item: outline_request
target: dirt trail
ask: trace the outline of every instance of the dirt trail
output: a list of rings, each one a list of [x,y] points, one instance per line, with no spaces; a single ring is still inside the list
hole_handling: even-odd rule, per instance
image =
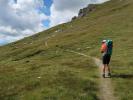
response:
[[[111,79],[109,78],[103,78],[102,75],[102,64],[101,60],[100,60],[97,58],[93,58],[95,63],[99,68],[100,82],[99,89],[100,87],[100,99],[103,100],[116,100],[118,99],[114,96],[113,89],[111,82]]]
[[[114,96],[113,89],[111,82],[111,79],[109,78],[103,78],[102,75],[102,63],[100,59],[92,57],[82,53],[77,52],[70,50],[66,50],[69,52],[77,54],[85,57],[92,58],[97,66],[98,66],[99,70],[100,82],[99,86],[100,90],[100,97],[99,95],[100,99],[101,100],[116,100],[118,99]]]

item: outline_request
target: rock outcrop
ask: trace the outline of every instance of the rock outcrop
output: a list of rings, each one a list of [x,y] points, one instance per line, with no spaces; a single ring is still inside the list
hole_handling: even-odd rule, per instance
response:
[[[91,12],[95,10],[96,9],[95,4],[89,4],[88,6],[84,8],[79,10],[78,16],[75,16],[71,19],[74,20],[75,20],[75,19],[83,17],[87,15]]]

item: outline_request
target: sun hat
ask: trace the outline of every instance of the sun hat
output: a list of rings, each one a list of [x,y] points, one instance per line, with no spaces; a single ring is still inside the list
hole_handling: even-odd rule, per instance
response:
[[[107,40],[102,40],[102,43],[105,43],[106,41]]]

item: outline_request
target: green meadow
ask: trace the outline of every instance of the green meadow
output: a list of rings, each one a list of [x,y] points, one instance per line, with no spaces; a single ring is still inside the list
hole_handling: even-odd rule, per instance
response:
[[[99,100],[99,74],[98,69],[92,59],[69,52],[69,50],[80,52],[93,57],[97,57],[101,59],[100,49],[101,41],[104,39],[112,39],[114,42],[114,47],[111,62],[112,76],[111,80],[115,95],[121,100],[133,100],[133,43],[133,0],[112,0],[103,4],[96,5],[96,9],[88,14],[87,16],[80,18],[70,22],[59,25],[37,34],[19,41],[0,47],[0,100]]]

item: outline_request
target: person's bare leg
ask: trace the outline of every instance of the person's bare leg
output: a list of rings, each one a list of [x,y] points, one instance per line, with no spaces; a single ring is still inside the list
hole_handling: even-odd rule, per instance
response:
[[[108,76],[111,76],[111,71],[109,65],[107,65]]]
[[[103,64],[103,77],[105,77],[105,76],[106,64]]]
[[[103,64],[103,74],[105,74],[106,66],[106,64]]]
[[[110,69],[109,65],[107,65],[107,70],[109,74],[111,72]]]

